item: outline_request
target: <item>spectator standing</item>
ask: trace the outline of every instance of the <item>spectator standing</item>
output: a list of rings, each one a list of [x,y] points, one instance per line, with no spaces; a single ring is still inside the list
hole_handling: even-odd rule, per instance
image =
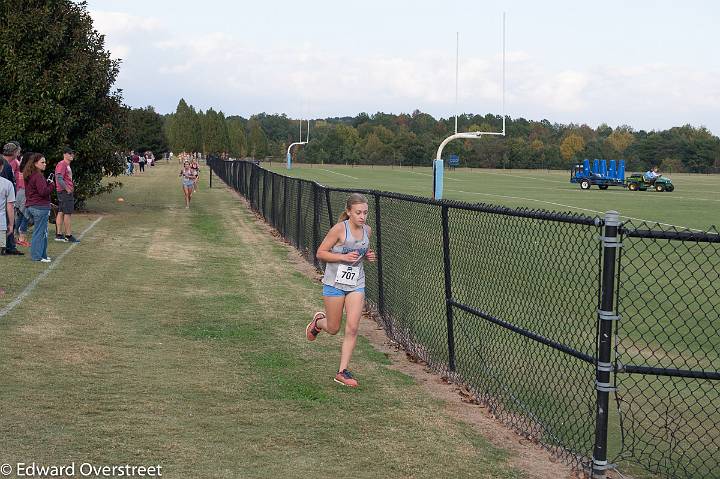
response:
[[[0,176],[0,210],[3,212],[0,215],[0,254],[5,255],[6,238],[13,233],[15,192],[13,185],[10,181]]]
[[[18,157],[21,151],[21,150],[17,142],[9,142],[4,145],[2,153],[3,157],[0,172],[0,176],[11,182],[13,186],[13,193],[15,193],[15,179],[10,162]],[[4,255],[23,255],[25,254],[17,249],[13,231],[13,234],[9,234],[6,239],[5,251]],[[3,210],[0,215],[4,215],[6,222],[9,222],[9,217]]]
[[[135,165],[138,165],[138,171],[139,169],[139,165],[140,157],[133,151],[132,150],[131,155],[133,166],[133,170]]]
[[[28,152],[23,157],[22,161],[18,162],[17,171],[14,171],[16,182],[15,223],[15,233],[17,237],[16,243],[21,246],[25,247],[29,247],[30,245],[26,238],[26,235],[28,227],[28,219],[26,215],[25,199],[26,197],[24,177],[22,170],[27,162]]]
[[[41,153],[33,153],[29,157],[23,170],[26,186],[26,205],[27,211],[33,220],[35,226],[33,232],[30,251],[32,260],[48,263],[52,260],[47,256],[48,232],[48,220],[50,213],[50,196],[53,190],[52,176],[46,180],[43,174],[47,166],[46,158]]]
[[[76,153],[70,148],[64,148],[63,159],[55,168],[55,178],[58,201],[58,212],[56,220],[56,232],[55,241],[78,243],[79,241],[72,234],[71,218],[74,211],[74,186],[71,165]]]
[[[147,162],[147,159],[145,154],[144,154],[139,157],[139,172],[142,174],[145,170],[145,166]]]
[[[133,167],[132,158],[131,154],[126,157],[126,175],[128,176],[132,176],[133,172]]]

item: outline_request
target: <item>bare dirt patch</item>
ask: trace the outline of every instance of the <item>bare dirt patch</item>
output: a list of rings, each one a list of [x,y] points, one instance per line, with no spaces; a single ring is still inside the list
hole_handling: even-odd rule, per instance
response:
[[[233,233],[237,234],[243,243],[250,245],[255,245],[267,242],[267,238],[265,236],[257,234],[252,228],[246,228],[244,220],[237,214],[233,214],[233,220],[227,224],[231,226]],[[225,185],[225,189],[241,203],[248,211],[252,212],[249,202],[235,190]],[[257,224],[263,224],[267,228],[269,227],[263,222],[257,220]]]
[[[153,234],[146,253],[147,258],[170,261],[175,263],[188,264],[195,262],[200,251],[198,247],[193,245],[176,241],[172,239],[170,228],[158,228]]]
[[[61,317],[53,312],[47,312],[40,315],[33,322],[22,325],[18,330],[23,334],[24,340],[31,344],[35,345],[32,349],[43,352],[42,354],[47,355],[61,362],[69,364],[86,364],[100,361],[109,355],[105,348],[75,340],[74,333],[74,327]],[[48,348],[47,344],[54,345]]]
[[[31,323],[22,325],[19,329],[26,337],[35,338],[41,341],[56,340],[64,337],[68,334],[66,333],[70,327],[56,315],[52,313],[47,312],[44,314],[39,314],[37,319]]]
[[[557,478],[574,478],[579,477],[572,469],[561,462],[542,447],[517,434],[492,416],[483,405],[477,404],[464,388],[449,383],[421,363],[409,358],[405,351],[387,338],[383,329],[365,313],[360,324],[360,333],[368,339],[375,349],[385,354],[392,362],[391,368],[412,377],[434,398],[444,402],[446,412],[456,419],[470,424],[495,446],[511,452],[510,464],[526,473],[527,477],[536,479]]]

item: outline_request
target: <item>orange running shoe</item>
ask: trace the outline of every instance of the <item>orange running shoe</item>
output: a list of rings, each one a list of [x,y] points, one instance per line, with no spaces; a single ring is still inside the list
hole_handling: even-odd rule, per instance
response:
[[[350,387],[356,387],[359,385],[357,380],[353,378],[353,377],[349,370],[345,369],[338,372],[335,377],[334,381],[340,384]]]
[[[316,312],[313,317],[312,321],[306,326],[306,336],[309,341],[314,341],[321,330],[318,326],[317,321],[325,317],[325,312]]]

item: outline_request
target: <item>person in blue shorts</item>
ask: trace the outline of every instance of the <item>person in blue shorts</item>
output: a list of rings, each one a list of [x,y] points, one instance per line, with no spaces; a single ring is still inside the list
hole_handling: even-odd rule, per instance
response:
[[[316,252],[316,257],[327,264],[322,282],[325,311],[317,312],[306,328],[307,340],[314,341],[322,330],[334,336],[339,331],[344,309],[346,317],[346,323],[339,367],[334,379],[337,383],[351,387],[358,387],[358,382],[348,369],[349,364],[357,339],[358,329],[365,298],[365,275],[363,265],[363,260],[376,261],[376,254],[368,248],[371,229],[366,223],[368,212],[368,201],[362,194],[353,193],[347,198],[346,207],[338,221],[327,234]]]
[[[195,182],[196,176],[195,170],[192,169],[188,160],[184,160],[182,169],[179,175],[181,178],[182,186],[185,199],[186,208],[189,208]]]

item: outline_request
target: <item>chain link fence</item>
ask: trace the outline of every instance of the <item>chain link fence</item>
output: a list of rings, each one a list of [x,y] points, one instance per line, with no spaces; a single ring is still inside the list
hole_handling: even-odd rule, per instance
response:
[[[370,205],[371,246],[378,254],[378,262],[366,264],[368,306],[375,311],[388,336],[438,372],[473,392],[497,417],[523,435],[536,440],[581,471],[600,478],[617,463],[640,478],[652,473],[675,478],[720,478],[720,236],[717,232],[693,233],[663,229],[658,225],[616,224],[597,217],[445,201],[377,191],[337,189],[267,171],[249,162],[210,160],[211,171],[249,200],[251,207],[318,268],[323,267],[314,255],[325,233],[338,219],[349,191],[365,193]]]
[[[621,229],[622,257],[620,262],[617,300],[619,317],[615,345],[617,366],[622,373],[616,374],[617,400],[624,427],[624,447],[618,459],[627,459],[670,477],[695,478],[720,477],[720,361],[720,236],[717,231],[695,233],[662,227],[658,225],[626,223]]]

